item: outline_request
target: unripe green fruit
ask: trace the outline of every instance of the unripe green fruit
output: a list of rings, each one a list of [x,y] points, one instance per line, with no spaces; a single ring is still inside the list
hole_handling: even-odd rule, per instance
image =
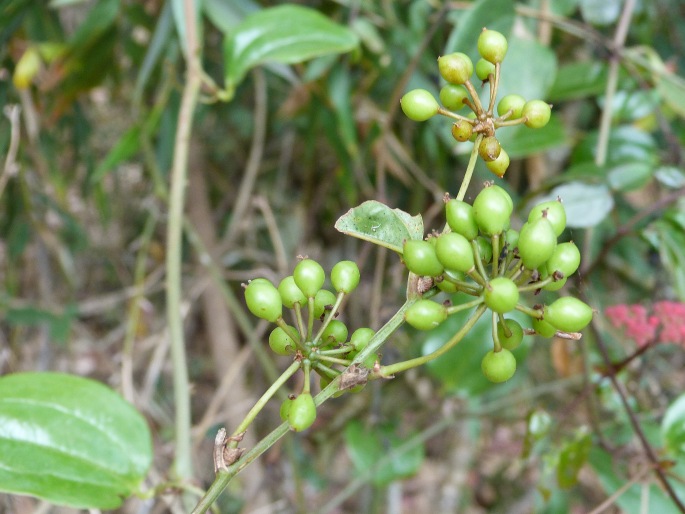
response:
[[[586,304],[577,298],[568,296],[559,298],[550,305],[545,308],[545,320],[550,324],[559,330],[566,332],[578,332],[586,327],[592,319],[593,313],[592,309]]]
[[[404,316],[406,321],[413,327],[419,330],[430,330],[440,325],[447,317],[447,309],[444,305],[428,300],[421,299],[408,308]]]
[[[487,238],[480,236],[475,239],[478,249],[481,260],[484,264],[490,263],[493,257],[493,253],[492,244],[489,238]]]
[[[532,325],[533,329],[541,336],[547,338],[553,337],[556,333],[557,329],[546,320],[542,319],[533,318]]]
[[[292,406],[293,399],[289,398],[286,398],[282,403],[279,410],[279,414],[281,418],[283,421],[287,421],[291,406]]]
[[[482,81],[486,81],[489,79],[489,75],[495,75],[495,65],[492,63],[484,59],[479,59],[476,63],[475,68],[476,76]]]
[[[500,144],[496,137],[490,136],[482,139],[479,145],[479,154],[484,161],[489,162],[496,160],[499,156],[502,149]]]
[[[490,171],[498,177],[502,178],[506,172],[510,164],[510,159],[507,153],[503,148],[496,159],[492,161],[486,162],[486,165]]]
[[[282,300],[277,288],[271,282],[265,281],[256,281],[252,280],[245,289],[245,299],[248,308],[253,315],[271,322],[275,322],[282,315]]]
[[[482,360],[481,365],[482,371],[485,377],[492,382],[499,383],[509,380],[514,374],[516,370],[516,360],[512,353],[508,350],[503,348],[500,352],[489,351]]]
[[[518,244],[518,250],[521,261],[525,267],[532,270],[536,269],[550,258],[554,251],[556,244],[556,236],[551,224],[548,219],[543,217],[525,223],[521,229]]]
[[[519,237],[519,232],[514,229],[507,229],[505,236],[505,241],[508,246],[509,252],[513,251],[513,249],[517,248]]]
[[[485,187],[476,197],[473,203],[473,215],[477,225],[484,234],[489,235],[501,234],[508,226],[510,221],[511,210],[508,203],[502,194],[501,190],[494,189],[493,187]]]
[[[343,343],[347,340],[348,330],[346,326],[342,321],[336,320],[331,320],[326,327],[321,336],[320,342],[320,346],[329,346]]]
[[[497,323],[497,333],[499,342],[503,348],[511,351],[517,348],[522,341],[524,333],[522,327],[516,320],[510,319],[505,319],[505,323],[511,334],[507,337],[504,327],[501,323]]]
[[[477,46],[479,54],[486,60],[492,63],[501,63],[507,53],[508,45],[506,37],[498,31],[486,29],[482,31],[478,38]]]
[[[459,120],[453,124],[451,131],[452,135],[454,139],[460,142],[464,142],[470,139],[473,135],[473,125],[467,121]]]
[[[546,263],[546,269],[551,274],[557,271],[563,273],[565,279],[567,278],[577,271],[580,263],[581,257],[580,253],[576,245],[572,242],[566,242],[557,245],[552,255]]]
[[[439,96],[441,104],[448,109],[455,111],[462,109],[465,105],[464,100],[469,98],[467,90],[464,86],[460,85],[448,84],[441,88]]]
[[[452,294],[458,292],[458,288],[457,285],[445,279],[437,282],[437,286],[439,290],[443,292],[448,294]]]
[[[567,277],[564,277],[559,280],[554,281],[546,285],[541,289],[543,289],[547,291],[557,291],[562,288],[563,288],[567,281]]]
[[[522,117],[526,119],[525,125],[531,128],[542,128],[549,122],[551,115],[551,106],[542,100],[530,100],[523,106]]]
[[[378,354],[372,353],[363,360],[362,363],[363,366],[368,369],[373,369],[375,364],[378,360]],[[348,358],[355,359],[359,352],[357,351],[353,351],[348,354]]]
[[[455,232],[442,233],[437,239],[436,248],[436,254],[439,260],[446,270],[453,271],[466,272],[474,268],[474,263],[473,252],[470,242],[463,236]]]
[[[497,112],[499,116],[504,116],[510,109],[513,113],[506,119],[513,120],[521,118],[526,101],[521,95],[515,94],[511,94],[503,97],[497,105]]]
[[[288,421],[292,430],[299,432],[307,429],[313,424],[316,418],[316,406],[312,396],[310,393],[302,393],[292,401],[288,414]]]
[[[272,350],[275,353],[279,355],[286,356],[295,352],[296,347],[296,343],[285,330],[280,327],[276,327],[269,335],[269,345]],[[298,333],[294,327],[290,327],[293,333]]]
[[[487,284],[484,289],[484,296],[485,304],[494,312],[503,314],[512,311],[517,305],[519,298],[519,292],[517,286],[511,279],[504,277],[496,277]]]
[[[278,290],[284,305],[288,308],[293,308],[296,303],[302,306],[306,305],[307,299],[295,283],[293,276],[289,276],[282,279],[278,287]]]
[[[445,207],[446,213],[446,220],[451,230],[456,233],[463,235],[466,239],[471,240],[475,239],[478,235],[478,227],[473,214],[473,207],[469,204],[461,200],[452,199],[447,202]]]
[[[314,317],[317,319],[322,317],[325,313],[327,307],[331,307],[335,304],[336,300],[336,296],[330,291],[324,289],[320,289],[316,294],[314,304]]]
[[[293,273],[294,281],[297,286],[307,298],[313,298],[323,285],[325,278],[325,273],[321,265],[317,262],[311,259],[302,259],[295,267]]]
[[[434,277],[443,273],[444,269],[437,257],[434,246],[430,242],[421,240],[408,240],[404,243],[403,250],[403,259],[408,269],[416,275]]]
[[[438,60],[439,71],[441,76],[448,82],[452,84],[459,85],[463,84],[470,78],[473,73],[473,64],[470,58],[466,55],[460,52],[456,52],[440,57]]]
[[[348,294],[354,290],[358,285],[360,281],[360,272],[356,263],[352,261],[347,260],[338,262],[331,271],[331,282],[334,288],[337,292],[341,292]]]
[[[557,200],[551,200],[540,203],[531,209],[528,218],[528,222],[544,216],[550,221],[557,237],[561,235],[566,227],[567,219],[565,209],[561,201]]]
[[[406,116],[414,121],[425,121],[437,114],[440,107],[438,103],[430,92],[424,89],[415,89],[405,94],[401,99],[401,107]]]
[[[350,338],[350,342],[356,351],[358,352],[364,349],[368,344],[372,338],[375,334],[374,329],[363,327],[359,328],[353,332]]]

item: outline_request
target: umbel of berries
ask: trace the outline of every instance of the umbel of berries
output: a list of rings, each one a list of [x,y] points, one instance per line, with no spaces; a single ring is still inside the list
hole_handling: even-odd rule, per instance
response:
[[[496,133],[499,128],[523,124],[531,128],[542,128],[550,121],[552,107],[540,99],[527,100],[518,94],[505,95],[495,106],[500,79],[501,65],[508,51],[507,38],[500,32],[484,28],[478,38],[477,47],[480,57],[474,66],[471,56],[459,51],[448,53],[438,58],[438,71],[445,83],[439,91],[439,102],[429,90],[417,89],[408,92],[401,98],[401,107],[406,116],[415,121],[425,121],[438,114],[450,118],[452,122],[451,133],[455,140],[461,142],[476,141],[476,149],[491,173],[503,178],[510,164],[509,154],[500,145]],[[489,90],[486,97],[481,99],[477,90],[487,91],[475,86],[473,80],[478,84],[488,84]],[[467,107],[472,111],[469,115],[458,112]]]

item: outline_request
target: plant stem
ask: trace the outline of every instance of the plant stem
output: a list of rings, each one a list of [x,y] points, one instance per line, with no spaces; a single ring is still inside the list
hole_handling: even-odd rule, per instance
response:
[[[378,376],[387,377],[391,376],[399,372],[423,365],[439,357],[448,351],[461,341],[466,334],[471,330],[479,318],[480,318],[487,308],[484,304],[481,304],[462,327],[448,342],[438,349],[430,354],[387,366],[382,366],[377,373]]]
[[[474,124],[474,120],[463,116],[448,110],[441,107],[437,110],[437,114],[438,114],[451,118],[461,121],[463,121],[467,122],[471,124]]]
[[[528,315],[532,318],[538,319],[542,319],[543,313],[541,310],[532,309],[532,308],[525,306],[521,304],[517,304],[515,308],[515,309]]]
[[[345,292],[339,292],[336,298],[336,301],[328,316],[325,317],[324,321],[312,341],[312,345],[316,345],[320,339],[323,333],[327,327],[334,318],[345,296]]]
[[[502,349],[501,342],[500,344],[497,328],[497,315],[494,311],[492,314],[492,335],[494,346],[494,352],[500,352]]]
[[[333,364],[337,364],[347,366],[352,362],[348,359],[342,359],[327,355],[321,354],[317,354],[317,359],[322,360],[320,361],[328,362]]]
[[[307,332],[306,337],[303,342],[306,343],[310,341],[312,336],[313,330],[314,319],[315,303],[315,297],[308,297],[308,313]]]
[[[249,426],[254,420],[259,412],[263,409],[267,402],[271,399],[281,386],[283,386],[287,380],[295,374],[300,367],[300,361],[294,361],[269,388],[255,404],[245,417],[238,427],[234,431],[233,436],[238,436],[247,430]],[[237,448],[239,441],[236,439],[230,442],[228,447],[233,448]]]
[[[463,201],[470,183],[473,173],[475,166],[476,160],[478,156],[478,148],[482,139],[483,139],[483,135],[479,134],[476,139],[472,150],[467,168],[459,191],[457,195],[457,200]]]
[[[485,298],[481,297],[466,303],[452,306],[447,309],[448,315],[454,314],[463,310],[466,310],[470,308],[482,304]]]
[[[467,80],[463,85],[465,86],[472,98],[475,107],[474,111],[477,116],[485,111],[482,106],[479,96],[476,90],[470,81],[471,80]]]
[[[193,473],[192,466],[190,429],[191,425],[190,393],[181,304],[181,272],[183,217],[188,166],[188,157],[193,118],[201,82],[201,69],[199,59],[199,46],[197,41],[195,7],[193,0],[185,0],[183,5],[186,19],[187,42],[188,46],[186,82],[184,87],[179,110],[172,167],[167,232],[166,275],[166,305],[173,371],[173,381],[175,409],[175,450],[174,473],[178,479],[190,479]]]
[[[547,279],[523,286],[519,286],[518,289],[519,292],[523,292],[541,289],[545,286],[553,282],[554,282],[554,277],[551,275],[546,278]]]

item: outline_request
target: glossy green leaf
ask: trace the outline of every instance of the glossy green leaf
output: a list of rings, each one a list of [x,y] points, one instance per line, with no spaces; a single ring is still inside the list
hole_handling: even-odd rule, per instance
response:
[[[401,254],[403,250],[403,241],[411,239],[423,239],[424,232],[423,223],[421,215],[412,216],[401,210],[391,208],[380,202],[373,200],[369,200],[356,207],[351,209],[337,220],[335,228],[342,233],[380,245],[395,251]]]
[[[677,75],[669,73],[664,73],[659,79],[657,85],[657,90],[662,100],[681,117],[685,119],[685,79]]]
[[[619,17],[623,3],[622,0],[580,0],[580,8],[582,16],[587,23],[603,26],[614,23]]]
[[[662,436],[665,446],[676,455],[681,456],[685,455],[685,393],[671,403],[666,412],[662,421],[661,428]]]
[[[626,161],[610,167],[607,173],[608,182],[612,189],[624,192],[632,191],[640,188],[646,185],[652,177],[655,171],[654,167],[650,162],[640,161]]]
[[[211,22],[225,35],[229,35],[234,28],[248,15],[257,12],[260,8],[259,4],[251,0],[203,0],[201,3],[203,11]]]
[[[422,443],[408,445],[396,434],[393,425],[384,425],[367,428],[360,421],[354,420],[345,427],[344,436],[348,453],[358,475],[368,475],[375,485],[386,485],[395,480],[412,476],[418,471],[424,459],[424,447]]]
[[[560,452],[558,457],[556,478],[559,486],[564,489],[573,487],[578,482],[578,475],[581,469],[585,464],[587,460],[591,446],[591,437],[588,431],[581,429],[573,440],[566,443]]]
[[[547,100],[551,102],[557,102],[567,100],[579,99],[602,94],[605,91],[608,71],[606,62],[594,61],[582,61],[580,62],[575,62],[561,66],[557,72],[554,83],[548,95]]]
[[[567,216],[567,227],[572,228],[585,228],[594,226],[602,222],[612,210],[614,206],[614,200],[608,187],[603,184],[592,184],[576,181],[564,184],[553,189],[550,196],[554,198],[558,197],[562,199]]]
[[[519,158],[538,153],[562,146],[568,144],[568,139],[562,122],[557,115],[552,115],[548,124],[542,129],[532,129],[522,125],[513,127],[502,128],[497,131],[497,137],[501,145],[507,152],[510,158]]]
[[[685,186],[685,171],[674,166],[660,166],[654,173],[655,178],[663,185],[670,188],[677,189]]]
[[[640,161],[655,164],[657,157],[657,147],[656,143],[651,135],[631,125],[623,125],[611,130],[609,137],[606,162],[608,166],[625,162],[633,162]],[[578,145],[571,156],[573,164],[594,161],[597,148],[598,132],[593,132]]]
[[[245,18],[225,39],[224,50],[226,88],[232,92],[250,69],[266,62],[294,63],[329,54],[348,52],[357,46],[358,38],[351,30],[332,21],[319,12],[309,8],[295,5],[284,5],[264,9]]]
[[[114,509],[122,503],[122,499],[137,491],[151,463],[152,453],[150,432],[144,418],[117,394],[99,382],[71,375],[55,373],[20,373],[0,377],[0,490],[10,493],[31,495],[58,504],[81,508]]]

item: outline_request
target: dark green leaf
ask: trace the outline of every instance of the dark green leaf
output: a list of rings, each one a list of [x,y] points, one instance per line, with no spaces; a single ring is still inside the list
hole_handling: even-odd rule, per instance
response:
[[[412,216],[405,212],[398,209],[392,209],[379,201],[369,200],[356,207],[351,209],[337,220],[335,228],[342,233],[380,245],[395,251],[401,254],[403,250],[403,241],[411,239],[423,239],[424,233],[423,223],[421,215]]]
[[[581,469],[585,464],[587,460],[591,446],[591,438],[589,433],[585,430],[580,430],[574,439],[566,444],[561,450],[559,454],[557,466],[557,483],[561,488],[566,489],[575,486],[578,480],[578,475]]]
[[[41,498],[53,503],[81,508],[113,509],[119,507],[123,499],[137,490],[151,463],[152,454],[150,433],[146,422],[134,408],[113,391],[100,383],[76,376],[56,373],[22,373],[0,377],[0,490],[15,494],[27,494]]]
[[[657,157],[656,153],[657,147],[653,137],[649,134],[631,125],[623,125],[611,130],[607,150],[607,165],[616,164],[631,161],[640,161],[655,164]],[[598,133],[594,132],[587,137],[577,146],[572,155],[572,160],[574,164],[590,161],[594,161],[598,142]]]
[[[519,126],[508,128],[502,128],[497,131],[497,136],[500,143],[507,152],[511,159],[518,158],[566,145],[568,141],[563,124],[557,115],[553,115],[548,124],[544,129],[533,129],[523,126]]]
[[[605,90],[608,71],[606,63],[598,61],[582,61],[568,64],[560,67],[556,75],[554,83],[547,97],[550,102],[556,102],[583,98],[602,94]]]
[[[294,5],[283,5],[276,7],[268,8],[246,17],[225,39],[224,51],[226,87],[231,93],[250,69],[266,62],[296,63],[327,54],[348,52],[357,46],[358,42],[357,36],[349,29],[332,21],[313,9]]]

